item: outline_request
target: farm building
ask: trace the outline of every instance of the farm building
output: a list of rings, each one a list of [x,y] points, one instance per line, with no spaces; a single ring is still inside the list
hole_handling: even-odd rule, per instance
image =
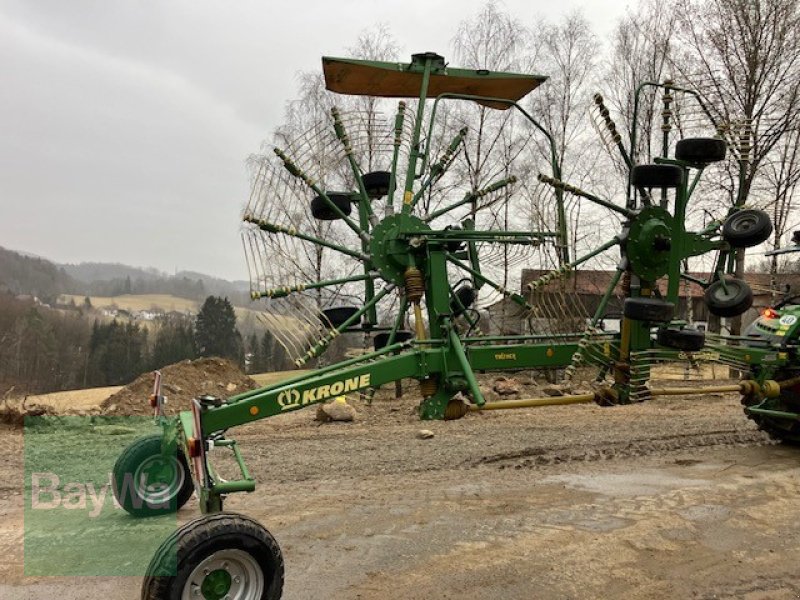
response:
[[[488,315],[489,333],[508,335],[582,329],[585,318],[595,313],[616,272],[607,270],[579,270],[560,284],[554,282],[538,291],[530,301],[535,307],[540,308],[540,314],[532,316],[511,300],[504,299],[486,308]],[[743,315],[743,325],[747,325],[756,318],[760,310],[777,302],[787,289],[794,293],[800,293],[800,273],[778,275],[777,284],[772,288],[770,273],[746,273],[745,279],[754,292],[754,306]],[[714,317],[708,313],[703,296],[703,290],[698,284],[686,281],[680,287],[676,317],[690,321],[702,328]],[[606,308],[601,326],[609,331],[617,330],[622,316],[622,292],[619,284]],[[530,299],[527,285],[548,272],[536,269],[523,269],[521,277],[521,294]],[[704,280],[709,279],[709,273],[690,273],[693,278]],[[666,292],[662,284],[662,293]]]

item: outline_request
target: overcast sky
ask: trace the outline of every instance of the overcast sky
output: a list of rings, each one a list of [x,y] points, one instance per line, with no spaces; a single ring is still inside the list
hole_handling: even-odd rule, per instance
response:
[[[102,261],[154,267],[167,271],[194,270],[229,279],[246,279],[247,273],[239,239],[239,215],[249,192],[244,160],[281,121],[284,104],[294,96],[297,71],[319,69],[321,55],[342,55],[365,27],[386,22],[405,53],[433,50],[447,56],[459,20],[480,10],[483,0],[224,0],[0,0],[0,246],[33,253],[61,262]],[[533,24],[539,16],[553,19],[581,8],[604,42],[625,5],[615,0],[507,0],[502,5],[525,24]]]

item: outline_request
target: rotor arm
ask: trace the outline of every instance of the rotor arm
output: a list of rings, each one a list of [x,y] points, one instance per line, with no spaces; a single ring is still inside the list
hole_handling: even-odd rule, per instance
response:
[[[337,217],[345,222],[349,228],[355,232],[362,240],[369,241],[369,235],[364,231],[334,203],[326,193],[279,148],[274,148],[273,151],[282,161],[285,168],[291,175],[301,180],[325,202],[327,206]]]
[[[626,218],[631,218],[635,216],[635,212],[626,208],[621,207],[609,201],[598,197],[583,190],[558,179],[540,173],[537,177],[539,181],[549,185],[557,190],[562,190],[577,196],[582,197],[594,203],[620,214]]]
[[[502,189],[517,182],[517,179],[514,175],[497,181],[480,190],[469,192],[460,200],[448,206],[434,212],[430,214],[425,218],[425,222],[429,222],[459,207],[474,201],[487,195]],[[485,208],[496,202],[499,198],[481,207]]]

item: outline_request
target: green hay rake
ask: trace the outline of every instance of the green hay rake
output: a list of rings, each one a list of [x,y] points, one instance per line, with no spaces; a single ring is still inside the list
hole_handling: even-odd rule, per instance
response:
[[[709,311],[724,318],[739,315],[752,306],[753,294],[745,282],[732,278],[737,248],[757,245],[769,237],[773,226],[764,211],[732,207],[724,221],[713,221],[699,231],[686,230],[686,212],[705,167],[726,157],[726,130],[693,92],[668,83],[643,83],[635,95],[634,124],[645,94],[661,94],[662,155],[650,164],[638,164],[635,125],[626,146],[601,96],[594,97],[595,123],[629,180],[623,206],[562,181],[553,138],[518,102],[543,82],[545,77],[448,67],[440,55],[415,54],[409,64],[323,58],[326,88],[339,94],[402,99],[392,120],[333,108],[328,122],[314,124],[305,134],[283,136],[285,143],[270,156],[255,157],[252,195],[245,211],[243,239],[251,273],[253,298],[266,302],[265,321],[300,368],[314,366],[313,370],[282,382],[228,398],[202,397],[176,419],[164,418],[158,389],[151,399],[164,434],[135,443],[119,460],[113,473],[117,498],[129,513],[140,516],[176,511],[196,491],[204,515],[176,531],[153,558],[141,598],[279,598],[282,592],[284,564],[279,547],[267,530],[247,517],[223,512],[223,500],[228,494],[256,489],[229,428],[355,393],[370,395],[382,385],[412,377],[419,382],[421,419],[457,419],[472,411],[591,402],[613,405],[642,401],[652,396],[720,391],[741,392],[746,414],[779,439],[798,441],[798,371],[794,364],[800,309],[791,299],[757,320],[742,337],[708,336],[674,317],[681,284],[702,285]],[[466,101],[516,114],[550,151],[550,171],[538,175],[539,194],[548,189],[550,219],[529,219],[520,230],[480,224],[520,183],[512,172],[504,172],[482,189],[468,189],[453,197],[451,168],[469,129],[454,130],[434,157],[434,132],[446,106]],[[598,371],[592,390],[565,396],[486,403],[475,372],[548,369],[570,380],[582,365]],[[649,386],[651,366],[661,362],[712,360],[745,372],[742,381],[724,387],[656,389]],[[577,201],[604,207],[619,217],[621,230],[589,253],[570,257],[567,233],[568,205]],[[621,257],[599,304],[590,314],[568,285],[578,267],[612,251]],[[485,304],[499,301],[523,316],[529,331],[513,335],[485,333]],[[373,350],[327,366],[320,359],[343,336],[358,334],[372,341]],[[537,258],[547,268],[518,294],[500,272]],[[240,472],[238,480],[222,480],[210,458],[218,451],[231,451]],[[686,259],[716,252],[711,276],[704,281],[685,272]],[[611,301],[624,301],[620,333],[606,333],[599,327]],[[694,124],[712,135],[671,140],[672,131],[688,131]]]

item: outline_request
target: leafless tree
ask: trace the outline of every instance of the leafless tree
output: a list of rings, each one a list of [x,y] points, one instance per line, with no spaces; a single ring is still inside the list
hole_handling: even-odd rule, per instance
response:
[[[775,148],[790,132],[800,110],[800,94],[797,87],[800,70],[800,13],[798,0],[681,0],[678,4],[678,41],[680,50],[674,54],[674,66],[677,73],[699,91],[708,106],[717,112],[720,121],[731,126],[735,164],[728,178],[736,182],[735,206],[743,206],[754,199],[750,197],[767,158]],[[736,276],[743,277],[745,264],[744,249],[737,251]],[[731,332],[740,333],[741,321],[737,318],[732,321]]]
[[[773,250],[777,249],[783,245],[784,236],[786,232],[792,229],[792,219],[796,212],[798,199],[796,195],[800,181],[800,127],[794,126],[774,147],[770,155],[764,163],[764,178],[766,185],[767,209],[771,212],[774,228],[771,244]],[[779,272],[780,260],[779,255],[772,255],[769,262],[769,271],[771,275],[771,289],[777,290],[777,276]]]
[[[645,0],[629,11],[621,18],[615,30],[605,70],[607,74],[603,94],[609,105],[620,117],[619,125],[621,131],[627,129],[629,136],[634,124],[634,94],[641,84],[647,82],[661,82],[670,76],[669,61],[673,46],[672,40],[676,27],[676,12],[673,5],[657,0]],[[642,93],[637,126],[638,131],[637,146],[633,151],[641,162],[649,162],[657,152],[655,117],[659,109],[657,93],[651,90]],[[620,172],[625,169],[617,162]]]

